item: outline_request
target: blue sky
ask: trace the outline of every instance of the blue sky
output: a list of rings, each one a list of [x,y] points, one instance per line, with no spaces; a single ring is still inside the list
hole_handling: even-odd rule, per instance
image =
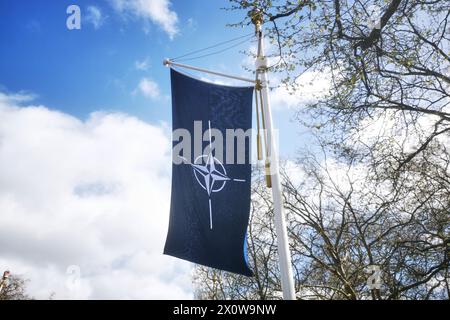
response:
[[[177,15],[177,21],[173,23],[178,32],[172,35],[168,27],[149,16],[132,9],[117,9],[123,0],[58,1],[40,0],[29,1],[3,0],[0,4],[0,38],[2,42],[0,53],[0,90],[8,92],[26,91],[36,95],[36,103],[85,119],[91,112],[100,110],[125,112],[149,123],[170,122],[170,99],[169,72],[162,64],[163,57],[175,57],[222,41],[252,33],[252,27],[242,28],[228,28],[225,24],[240,21],[243,13],[227,11],[220,9],[229,5],[227,1],[209,1],[201,0],[183,1],[175,0],[168,4],[169,11]],[[221,54],[189,62],[194,65],[242,75],[242,61],[246,58],[240,51],[248,48],[250,43],[239,46]],[[292,156],[300,145],[291,141],[301,138],[296,134],[302,130],[290,120],[294,114],[293,109],[279,108],[275,115],[276,126],[281,128],[281,154]],[[81,8],[82,30],[70,30],[66,29],[67,7],[74,3]],[[157,97],[139,94],[138,85],[144,78],[154,82],[158,88]],[[100,13],[95,22],[92,16],[92,7]]]

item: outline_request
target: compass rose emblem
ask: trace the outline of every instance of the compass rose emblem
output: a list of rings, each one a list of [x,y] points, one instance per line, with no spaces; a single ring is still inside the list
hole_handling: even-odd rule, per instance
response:
[[[207,192],[209,200],[210,228],[211,230],[213,229],[212,198],[213,193],[218,193],[224,189],[227,182],[233,181],[234,182],[246,182],[242,179],[234,179],[229,177],[223,164],[216,158],[214,156],[211,150],[212,143],[211,134],[211,123],[209,120],[209,140],[210,144],[209,153],[206,155],[202,155],[196,158],[194,162],[191,166],[196,180],[203,189]]]
[[[196,180],[201,186],[207,192],[209,197],[213,192],[220,192],[224,188],[227,181],[231,180],[227,175],[226,171],[224,167],[217,158],[216,158],[211,154],[201,156],[197,158],[192,166]],[[206,157],[205,165],[197,164],[195,163],[202,163]]]

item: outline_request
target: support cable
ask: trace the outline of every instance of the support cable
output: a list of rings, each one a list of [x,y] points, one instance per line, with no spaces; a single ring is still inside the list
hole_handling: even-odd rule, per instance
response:
[[[222,42],[216,44],[211,46],[193,51],[174,58],[169,59],[172,61],[182,60],[181,59],[191,56],[191,55],[215,48],[241,39],[246,38],[247,41],[250,37],[254,36],[254,33],[251,33],[246,35],[235,38]]]

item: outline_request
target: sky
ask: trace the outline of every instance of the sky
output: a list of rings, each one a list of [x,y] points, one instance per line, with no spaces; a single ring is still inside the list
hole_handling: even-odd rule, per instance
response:
[[[1,0],[0,8],[0,267],[29,279],[29,293],[36,298],[77,299],[193,299],[192,264],[162,255],[169,213],[171,153],[171,107],[169,70],[161,64],[164,59],[179,56],[229,39],[252,34],[253,27],[231,28],[225,26],[243,19],[243,12],[231,12],[220,9],[228,6],[228,1],[182,0],[102,0],[95,1]],[[271,93],[275,127],[280,129],[280,155],[293,158],[298,150],[306,145],[305,132],[293,119],[298,106],[314,98],[313,94],[327,88],[327,81],[323,77],[312,84],[317,74],[304,74],[305,87],[297,95],[291,96],[281,87]],[[223,53],[191,61],[190,64],[231,74],[252,77],[242,66],[252,67],[253,61],[241,51],[255,49],[255,43],[249,41]],[[66,25],[68,7],[73,4],[81,8],[81,30],[69,30]],[[207,75],[195,75],[205,80],[237,85],[241,84]]]

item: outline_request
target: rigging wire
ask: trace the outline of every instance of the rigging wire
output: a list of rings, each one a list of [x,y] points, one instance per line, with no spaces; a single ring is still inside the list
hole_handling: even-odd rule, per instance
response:
[[[243,44],[248,42],[248,39],[246,39],[233,45],[220,50],[216,51],[206,54],[194,57],[184,59],[180,59],[184,62],[187,61],[195,60],[199,59],[218,54],[225,52],[231,49],[239,46]],[[176,60],[176,61],[180,61],[181,60]]]
[[[253,31],[252,33],[242,36],[235,38],[222,42],[216,44],[211,46],[190,52],[174,58],[169,59],[172,61],[174,61],[179,60],[192,55],[198,53],[215,48],[219,47],[224,45],[244,38],[247,40],[252,36],[254,36],[254,35]]]

